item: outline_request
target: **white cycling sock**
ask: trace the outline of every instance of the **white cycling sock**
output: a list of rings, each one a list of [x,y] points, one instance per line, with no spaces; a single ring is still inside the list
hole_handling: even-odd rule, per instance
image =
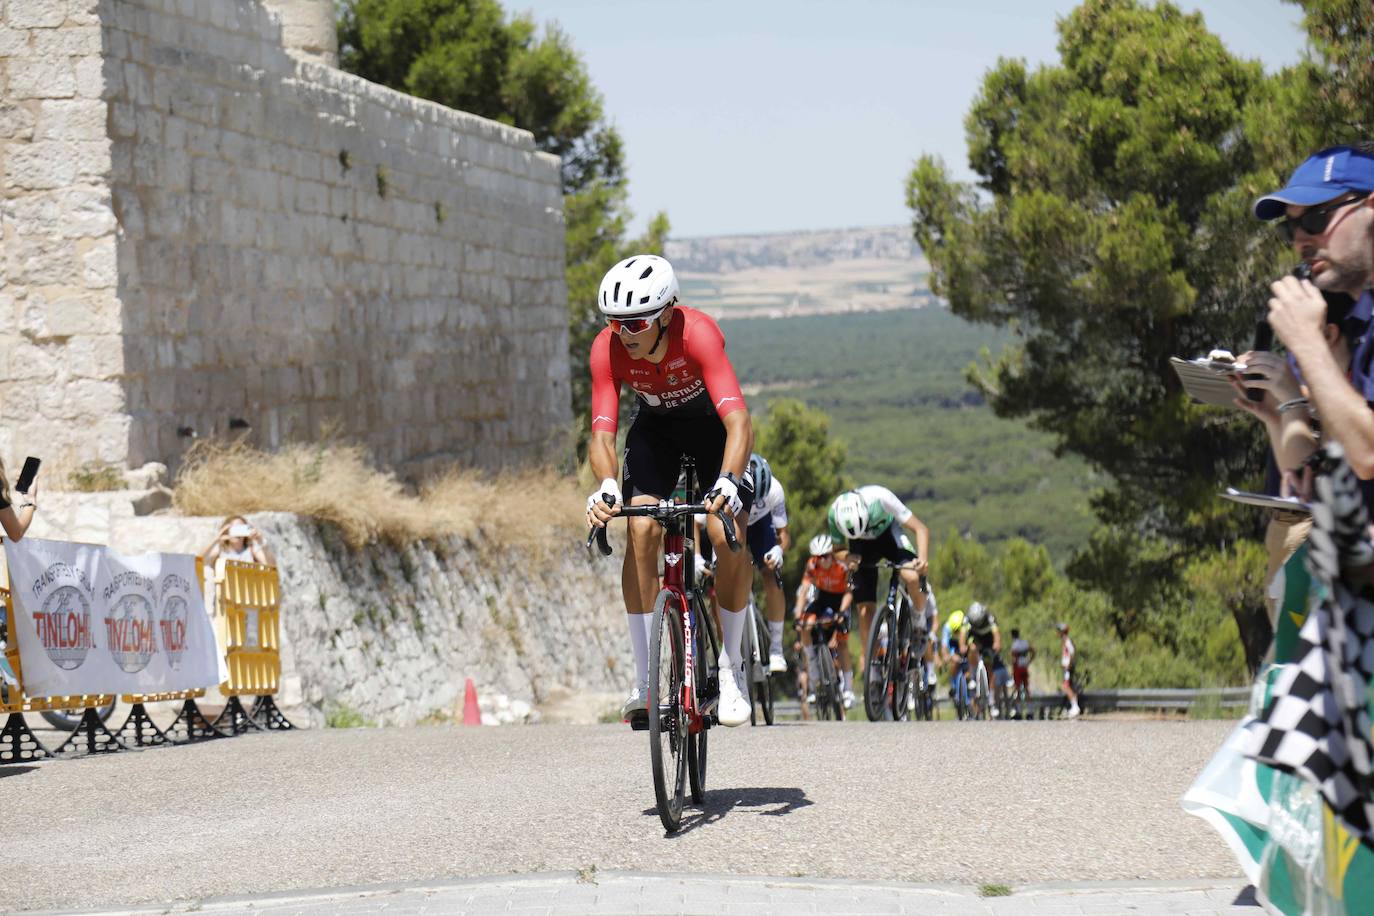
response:
[[[783,621],[768,621],[768,628],[772,645],[772,651],[782,654]]]
[[[627,621],[632,643],[635,667],[635,687],[642,689],[647,687],[648,674],[650,635],[653,618],[653,614],[627,614]]]
[[[737,667],[743,658],[743,637],[747,619],[747,608],[736,611],[727,610],[723,605],[720,612],[723,633],[720,661],[721,668]]]
[[[852,670],[848,672],[842,672],[843,689],[846,691],[852,692],[853,680],[853,675]]]

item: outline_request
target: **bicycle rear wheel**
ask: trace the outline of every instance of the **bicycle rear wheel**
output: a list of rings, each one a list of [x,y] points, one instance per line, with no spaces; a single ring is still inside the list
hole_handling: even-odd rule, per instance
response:
[[[897,637],[891,647],[891,676],[893,688],[890,695],[890,708],[893,721],[904,721],[908,714],[907,703],[911,687],[910,677],[912,665],[910,652],[911,634],[909,606],[903,598],[899,607],[891,616],[896,622],[895,630]]]
[[[750,705],[750,726],[757,726],[757,703],[759,699],[759,692],[755,681],[758,664],[759,647],[760,645],[755,624],[757,613],[751,602],[748,624],[745,628],[744,638],[745,644],[742,648],[744,656],[746,689],[746,696]]]
[[[709,685],[717,667],[715,660],[718,653],[714,632],[705,621],[707,613],[703,603],[698,598],[694,598],[691,605],[695,609],[694,622],[696,689],[698,705],[703,705],[708,701],[709,693],[705,685]],[[701,730],[688,736],[688,757],[687,768],[692,801],[695,805],[703,802],[706,779],[709,721],[704,721]]]
[[[675,593],[665,588],[655,602],[650,660],[648,706],[650,753],[657,807],[661,821],[668,832],[675,832],[680,826],[686,786],[689,752],[693,749],[689,740],[687,712],[683,702],[685,675],[684,636]]]
[[[864,683],[864,702],[866,715],[870,721],[880,721],[886,718],[886,704],[892,670],[891,658],[892,638],[895,628],[889,618],[888,609],[884,608],[876,613],[870,630],[865,658]]]
[[[977,676],[978,718],[984,720],[990,720],[990,709],[992,702],[990,693],[986,666],[982,664],[980,659]]]
[[[774,723],[774,701],[769,660],[772,651],[771,640],[764,617],[756,611],[754,616],[759,670],[761,675],[757,685],[759,703],[762,709],[765,723],[771,727]]]

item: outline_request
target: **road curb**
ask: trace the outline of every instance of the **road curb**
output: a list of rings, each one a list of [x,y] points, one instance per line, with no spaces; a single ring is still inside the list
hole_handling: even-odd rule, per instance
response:
[[[590,869],[583,871],[554,871],[387,883],[372,885],[294,890],[255,895],[211,897],[106,909],[22,911],[32,916],[56,916],[73,913],[136,914],[165,914],[268,909],[295,905],[317,907],[369,900],[382,904],[377,898],[411,895],[459,894],[464,889],[478,890],[508,887],[514,892],[533,890],[544,884],[550,888],[592,886],[609,890],[612,885],[671,884],[680,888],[716,891],[730,887],[787,891],[827,890],[861,898],[875,892],[886,899],[892,896],[956,903],[986,900],[974,885],[706,873],[668,873],[643,871]],[[1226,879],[1053,882],[1011,886],[1011,898],[1027,902],[1036,898],[1082,898],[1180,894],[1186,893],[1241,896],[1248,884],[1243,878]]]

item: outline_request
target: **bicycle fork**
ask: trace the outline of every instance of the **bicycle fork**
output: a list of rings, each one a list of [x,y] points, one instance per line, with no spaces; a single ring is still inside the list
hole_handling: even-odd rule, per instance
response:
[[[697,652],[696,639],[698,622],[685,590],[684,563],[690,562],[686,538],[680,531],[669,531],[664,538],[664,587],[671,589],[678,604],[677,611],[681,616],[684,638],[684,662],[685,666],[681,702],[688,715],[689,733],[698,733],[704,728],[704,717],[710,713],[715,704],[716,698],[700,706],[697,701]]]

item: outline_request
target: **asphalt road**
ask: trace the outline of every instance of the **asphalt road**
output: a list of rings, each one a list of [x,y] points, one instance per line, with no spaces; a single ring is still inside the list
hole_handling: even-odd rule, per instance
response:
[[[1237,864],[1211,829],[1179,810],[1178,799],[1229,730],[1232,722],[1088,721],[1023,723],[790,723],[769,728],[713,729],[706,804],[690,811],[683,833],[666,838],[653,807],[646,736],[618,726],[445,727],[279,733],[90,759],[0,767],[0,826],[7,861],[0,871],[0,910],[108,906],[408,881],[586,869],[864,879],[963,885],[1240,878]]]

